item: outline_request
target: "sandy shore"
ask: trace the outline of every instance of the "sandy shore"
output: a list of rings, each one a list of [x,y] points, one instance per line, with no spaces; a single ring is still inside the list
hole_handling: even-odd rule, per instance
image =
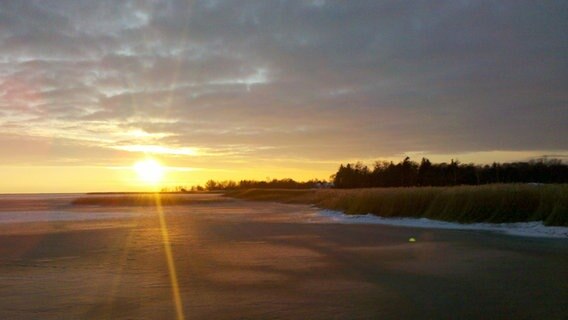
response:
[[[513,237],[480,232],[402,228],[377,225],[349,225],[322,223],[307,223],[300,217],[314,210],[304,206],[267,203],[236,201],[165,208],[172,251],[175,262],[184,313],[187,319],[567,319],[568,309],[568,240]],[[128,208],[148,211],[128,218],[75,221],[13,223],[0,225],[0,319],[175,319],[175,312],[167,263],[158,215],[152,213],[152,208]],[[417,242],[408,242],[412,236]]]

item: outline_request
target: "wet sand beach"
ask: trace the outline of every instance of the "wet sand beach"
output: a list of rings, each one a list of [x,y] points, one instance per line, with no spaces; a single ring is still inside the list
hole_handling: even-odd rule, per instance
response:
[[[317,216],[317,209],[299,205],[224,200],[163,207],[184,315],[186,319],[567,319],[568,312],[568,240],[562,239],[527,238],[472,231],[418,229],[376,225],[327,223]],[[9,222],[0,224],[0,319],[176,319],[176,312],[164,243],[164,232],[156,208],[87,206],[81,209],[61,206],[57,210],[94,214],[112,211],[116,217],[87,220]]]

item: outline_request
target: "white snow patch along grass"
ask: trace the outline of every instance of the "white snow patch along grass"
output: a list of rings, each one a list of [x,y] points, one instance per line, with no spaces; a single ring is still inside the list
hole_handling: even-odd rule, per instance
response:
[[[518,236],[535,237],[560,238],[568,238],[568,227],[550,226],[546,226],[540,221],[496,224],[492,223],[477,223],[465,224],[435,220],[424,218],[388,218],[377,216],[371,214],[361,215],[347,215],[339,211],[327,210],[319,210],[319,215],[323,220],[327,222],[351,224],[378,224],[394,226],[420,228],[448,229],[457,230],[473,230],[497,232]]]

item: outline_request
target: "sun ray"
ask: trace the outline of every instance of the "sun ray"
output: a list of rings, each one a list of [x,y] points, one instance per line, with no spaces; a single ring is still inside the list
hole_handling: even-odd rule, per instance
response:
[[[168,268],[172,290],[172,293],[175,306],[177,320],[181,320],[185,319],[185,318],[181,296],[179,292],[179,286],[174,258],[173,257],[167,224],[164,214],[163,207],[162,207],[160,194],[156,193],[155,195],[156,205],[160,223],[160,226]]]

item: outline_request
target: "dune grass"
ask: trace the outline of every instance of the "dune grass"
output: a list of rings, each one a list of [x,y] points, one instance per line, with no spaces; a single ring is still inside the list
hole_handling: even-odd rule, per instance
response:
[[[312,204],[322,208],[342,211],[348,214],[365,214],[370,213],[385,217],[406,217],[425,218],[463,223],[484,222],[498,223],[509,222],[543,221],[545,225],[556,226],[568,226],[568,185],[497,184],[497,185],[443,187],[382,188],[362,189],[331,189],[309,190],[261,189],[240,190],[227,193],[227,196],[249,200]]]

